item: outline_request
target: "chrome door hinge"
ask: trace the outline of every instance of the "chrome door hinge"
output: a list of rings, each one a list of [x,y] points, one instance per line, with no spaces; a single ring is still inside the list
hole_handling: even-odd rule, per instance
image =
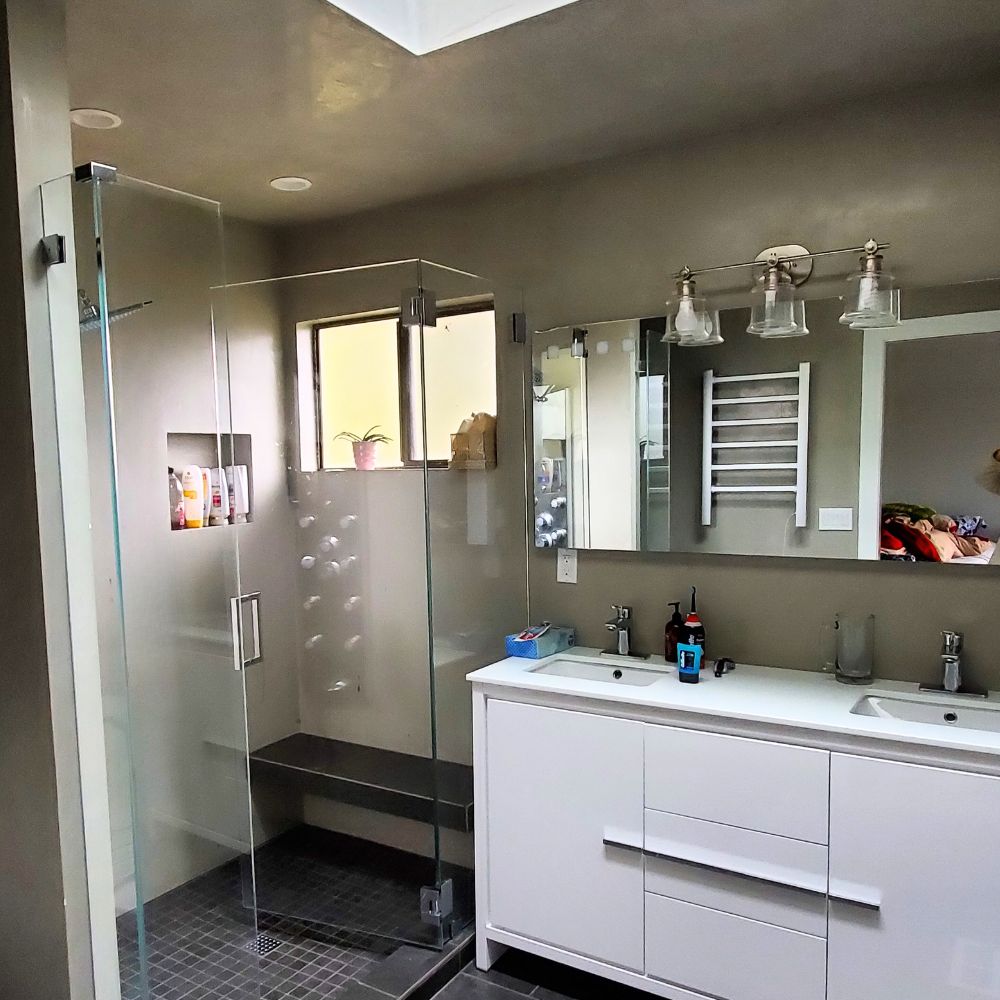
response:
[[[61,234],[52,234],[43,237],[40,243],[42,260],[46,267],[67,262],[66,245],[66,237]]]
[[[453,882],[450,878],[439,883],[436,887],[422,887],[420,894],[420,914],[422,922],[435,926],[442,927],[451,923],[450,919],[453,912]]]
[[[403,290],[400,309],[400,322],[407,327],[419,326],[430,327],[436,327],[437,313],[437,300],[434,292],[420,287]]]

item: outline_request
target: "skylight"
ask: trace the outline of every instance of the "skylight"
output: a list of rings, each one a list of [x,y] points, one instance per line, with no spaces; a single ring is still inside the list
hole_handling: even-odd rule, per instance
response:
[[[334,5],[416,55],[422,55],[498,29],[572,3],[577,0],[327,0]]]

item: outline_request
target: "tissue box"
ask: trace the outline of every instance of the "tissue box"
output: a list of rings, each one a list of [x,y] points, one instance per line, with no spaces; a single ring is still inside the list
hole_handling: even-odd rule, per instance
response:
[[[553,626],[545,633],[536,639],[518,640],[517,634],[505,636],[506,651],[508,656],[535,659],[539,659],[565,650],[575,645],[575,628]]]

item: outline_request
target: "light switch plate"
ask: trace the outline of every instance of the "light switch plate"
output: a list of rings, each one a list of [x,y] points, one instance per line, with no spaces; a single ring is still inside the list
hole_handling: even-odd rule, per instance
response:
[[[577,550],[573,549],[560,549],[557,554],[557,582],[573,584],[577,584]]]
[[[853,530],[854,513],[853,508],[819,508],[819,531],[849,531]]]

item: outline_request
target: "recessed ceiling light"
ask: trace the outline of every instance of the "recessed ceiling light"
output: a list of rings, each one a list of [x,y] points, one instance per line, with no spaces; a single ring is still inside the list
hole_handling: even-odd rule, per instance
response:
[[[71,110],[70,115],[71,123],[80,127],[101,130],[108,130],[118,128],[122,123],[122,118],[110,111],[94,108],[78,108]]]
[[[332,4],[414,54],[422,55],[574,3],[577,0],[462,0],[461,4],[452,0],[394,0],[390,4],[383,0],[327,0]]]
[[[270,186],[277,190],[287,192],[297,192],[309,189],[312,185],[312,181],[304,177],[296,176],[280,176],[270,180]]]

